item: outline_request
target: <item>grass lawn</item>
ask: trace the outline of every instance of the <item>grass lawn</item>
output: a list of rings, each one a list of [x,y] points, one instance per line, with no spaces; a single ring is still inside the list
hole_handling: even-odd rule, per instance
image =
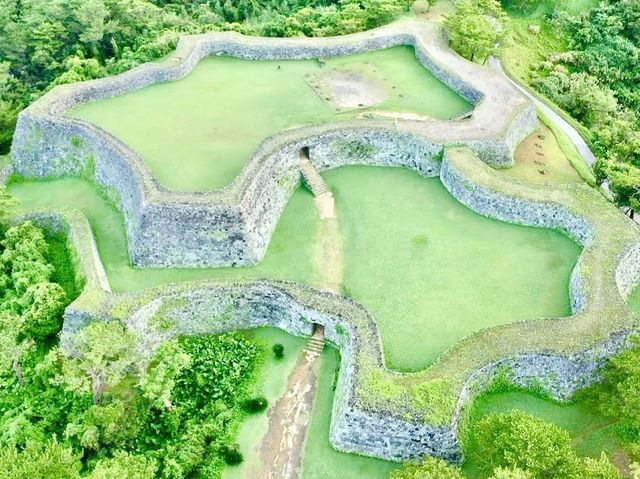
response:
[[[205,58],[188,76],[178,81],[152,85],[134,92],[78,106],[69,114],[92,122],[110,132],[132,147],[141,155],[157,179],[166,187],[178,190],[203,191],[224,187],[235,178],[261,140],[292,126],[324,122],[339,118],[350,118],[371,110],[383,110],[389,112],[410,112],[440,118],[449,118],[469,109],[471,105],[433,76],[416,60],[412,47],[400,46],[384,50],[328,59],[322,63],[314,60],[270,61],[251,61],[222,56]],[[373,89],[362,94],[363,101],[371,98],[373,102],[369,108],[334,109],[320,79],[337,73],[356,76]],[[346,77],[346,83],[335,90],[348,91],[353,84],[353,77]]]
[[[345,167],[323,173],[334,193],[344,246],[344,292],[364,304],[373,314],[380,328],[388,366],[398,370],[413,371],[423,369],[454,343],[480,329],[520,320],[568,315],[570,311],[568,288],[570,274],[579,252],[578,245],[555,231],[513,225],[482,217],[462,205],[448,193],[438,178],[425,179],[417,174],[400,168]],[[77,178],[41,182],[19,182],[11,185],[9,191],[27,207],[77,206],[87,215],[96,237],[98,249],[113,289],[120,293],[179,281],[232,277],[288,279],[313,285],[320,283],[314,257],[318,250],[314,244],[319,221],[311,195],[302,187],[295,193],[278,224],[264,260],[256,267],[204,269],[137,269],[129,264],[125,237],[120,215],[86,182]]]
[[[458,203],[446,190],[438,178],[426,179],[406,170],[369,167],[346,167],[323,173],[333,191],[344,240],[345,271],[344,292],[362,303],[373,313],[381,330],[387,365],[393,369],[411,371],[423,369],[454,343],[480,329],[525,319],[570,315],[568,281],[579,251],[578,245],[555,231],[512,225],[483,217]]]
[[[639,316],[640,316],[640,285],[637,285],[632,292],[628,299],[628,303],[632,310]]]
[[[553,131],[543,122],[540,129],[525,139],[517,148],[515,152],[515,163],[513,167],[501,171],[505,174],[516,179],[534,183],[560,184],[573,183],[579,183],[584,180],[569,161],[558,141]]]
[[[312,195],[302,188],[294,194],[283,214],[273,235],[265,258],[259,265],[251,268],[172,268],[138,269],[130,265],[124,228],[120,213],[104,199],[91,184],[83,180],[70,178],[41,182],[23,182],[10,185],[9,192],[20,200],[24,207],[74,207],[80,209],[87,217],[92,228],[104,267],[114,293],[138,290],[175,282],[231,277],[265,277],[293,280],[308,284],[316,284],[312,263],[314,235],[319,223]]]

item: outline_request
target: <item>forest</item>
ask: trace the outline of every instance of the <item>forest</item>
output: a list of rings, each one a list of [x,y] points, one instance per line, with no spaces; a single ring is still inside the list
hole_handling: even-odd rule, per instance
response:
[[[495,45],[522,41],[522,38],[512,38],[510,16],[515,19],[532,18],[527,38],[538,40],[545,48],[531,53],[541,61],[529,61],[525,58],[516,58],[518,62],[530,66],[520,79],[566,112],[582,126],[582,131],[598,159],[594,169],[599,182],[606,179],[618,205],[640,210],[640,2],[633,0],[609,0],[582,11],[570,12],[557,9],[555,3],[543,0],[506,0],[502,5],[496,0],[460,0],[456,5],[456,12],[445,21],[453,48],[469,59],[483,62],[491,54],[500,53],[501,47]],[[541,11],[541,15],[532,14]]]

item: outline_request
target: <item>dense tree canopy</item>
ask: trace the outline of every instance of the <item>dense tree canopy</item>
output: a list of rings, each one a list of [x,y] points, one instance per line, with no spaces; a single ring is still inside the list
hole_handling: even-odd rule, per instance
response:
[[[592,131],[591,143],[598,159],[596,173],[600,181],[608,180],[612,191],[616,194],[616,203],[636,209],[640,207],[640,3],[636,0],[610,0],[601,3],[596,7],[575,16],[561,15],[554,21],[557,34],[567,38],[569,50],[552,55],[540,64],[532,84]]]
[[[395,471],[391,474],[390,479],[463,479],[463,475],[459,468],[450,465],[441,459],[427,456],[419,463],[408,462],[402,468]]]
[[[505,19],[505,14],[498,0],[457,0],[455,12],[446,18],[445,23],[452,48],[469,60],[484,62],[493,52],[497,43],[503,33],[503,23]]]

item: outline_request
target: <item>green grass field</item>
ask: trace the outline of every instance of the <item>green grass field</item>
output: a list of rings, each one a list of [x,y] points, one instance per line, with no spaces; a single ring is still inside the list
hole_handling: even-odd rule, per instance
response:
[[[344,246],[345,266],[344,289],[346,294],[363,303],[373,314],[380,328],[388,366],[394,369],[410,371],[423,369],[457,341],[480,329],[526,319],[567,315],[570,311],[568,289],[569,277],[580,249],[576,244],[557,232],[502,223],[478,215],[460,204],[447,192],[438,178],[426,179],[410,171],[398,168],[345,167],[323,173],[335,195]],[[256,267],[205,269],[137,269],[129,264],[125,235],[120,216],[87,182],[76,178],[42,182],[20,182],[10,185],[9,192],[19,198],[25,207],[77,206],[86,214],[95,234],[98,248],[113,289],[118,292],[132,291],[173,282],[211,278],[239,277],[288,279],[312,285],[320,284],[314,261],[316,233],[319,221],[311,195],[301,187],[293,196],[278,224],[264,260]]]
[[[20,200],[24,207],[74,207],[80,209],[87,217],[94,233],[99,252],[113,291],[122,292],[138,290],[175,282],[198,280],[211,278],[266,277],[281,279],[289,279],[309,284],[315,283],[312,261],[314,236],[319,221],[311,194],[301,188],[292,197],[274,233],[265,258],[258,266],[250,268],[232,268],[200,269],[192,268],[176,269],[140,269],[132,267],[129,261],[126,238],[121,214],[103,198],[92,185],[83,180],[70,178],[43,182],[23,182],[11,185],[9,191]]]
[[[423,369],[454,343],[480,329],[520,320],[570,314],[568,280],[580,249],[575,243],[554,231],[512,225],[483,217],[458,203],[446,190],[438,178],[426,179],[404,169],[346,167],[323,173],[334,193],[345,244],[345,293],[363,303],[372,313],[380,326],[388,367],[409,371]]]
[[[132,147],[141,155],[155,176],[163,185],[176,190],[212,190],[229,184],[237,175],[260,141],[289,127],[324,122],[339,118],[350,118],[369,110],[360,108],[338,112],[309,85],[315,76],[332,71],[356,72],[384,87],[388,97],[370,108],[392,112],[412,112],[439,118],[448,118],[469,109],[471,105],[438,80],[417,61],[412,47],[395,47],[389,49],[329,59],[323,64],[315,60],[279,61],[249,61],[228,57],[206,57],[185,79],[150,86],[135,92],[82,105],[73,110],[70,114],[94,123],[110,132]]]

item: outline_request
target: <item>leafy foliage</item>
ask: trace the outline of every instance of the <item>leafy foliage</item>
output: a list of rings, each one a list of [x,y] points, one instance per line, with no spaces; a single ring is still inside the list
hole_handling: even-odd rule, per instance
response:
[[[478,463],[486,472],[498,467],[511,471],[493,471],[496,478],[505,477],[541,479],[556,477],[571,479],[599,478],[604,479],[620,479],[621,475],[604,454],[598,459],[578,457],[572,448],[569,434],[558,426],[516,410],[508,413],[491,414],[482,419],[477,425],[476,438],[478,446],[476,453]]]
[[[619,420],[640,431],[640,341],[636,338],[634,347],[619,354],[611,359],[607,364],[604,370],[604,380],[594,388],[595,401],[599,406],[602,413]]]
[[[146,458],[145,456],[132,454],[120,451],[117,451],[113,458],[99,460],[91,474],[89,475],[89,479],[147,479],[155,477],[157,469],[157,465],[155,460]]]
[[[463,479],[463,475],[459,468],[448,464],[441,459],[425,456],[421,463],[408,462],[400,469],[396,470],[391,473],[390,479]]]
[[[252,371],[255,366],[258,356],[258,347],[238,334],[224,335],[224,340],[213,341],[208,337],[197,336],[181,338],[179,343],[182,348],[191,358],[190,369],[177,377],[173,396],[181,403],[183,408],[193,411],[200,410],[210,403],[219,400],[228,401],[244,393],[245,379]]]
[[[284,346],[281,344],[274,344],[272,347],[273,354],[276,359],[282,359],[284,356]]]
[[[253,343],[239,335],[232,335],[185,338],[163,344],[150,360],[139,355],[137,339],[119,322],[93,322],[79,331],[63,351],[58,347],[55,335],[60,329],[62,312],[68,301],[62,288],[52,281],[56,273],[49,260],[49,248],[42,230],[27,222],[7,230],[0,238],[0,412],[0,478],[21,479],[44,477],[72,479],[83,477],[94,479],[219,477],[225,462],[224,452],[232,446],[237,425],[244,414],[240,406],[247,398],[247,390],[263,352]],[[194,366],[193,373],[186,370],[189,363]],[[74,279],[74,271],[65,272]]]
[[[221,453],[224,459],[226,464],[233,466],[242,463],[244,459],[242,453],[235,447],[222,447]]]
[[[573,16],[562,14],[551,23],[555,26],[556,34],[566,37],[569,45],[568,51],[552,54],[539,64],[532,84],[590,130],[592,134],[591,143],[598,160],[595,170],[601,182],[607,179],[619,205],[636,209],[640,207],[640,27],[640,3],[635,0],[608,0],[586,12]]]
[[[106,322],[96,321],[74,334],[67,357],[62,357],[61,351],[57,350],[53,352],[62,363],[63,375],[60,379],[72,391],[86,392],[91,391],[96,405],[101,403],[106,389],[120,383],[133,368],[139,359],[136,353],[136,338],[126,330],[121,323],[114,321]]]
[[[460,0],[455,3],[455,13],[447,17],[445,21],[451,47],[464,57],[472,61],[484,61],[493,53],[496,44],[501,37],[506,16],[498,0]]]
[[[488,479],[532,479],[531,474],[516,467],[508,468],[498,467],[493,471],[493,475]]]
[[[33,346],[35,340],[41,340],[58,332],[61,326],[62,314],[67,302],[66,293],[60,285],[51,281],[55,270],[47,260],[48,247],[42,231],[28,221],[7,230],[0,244],[1,251],[0,258],[0,324],[2,331],[0,338],[0,369],[13,368],[19,381],[24,382],[20,366],[20,357]]]
[[[244,410],[250,413],[255,413],[263,411],[268,407],[268,402],[266,398],[262,397],[254,397],[256,398],[251,398],[243,402],[242,406]]]
[[[55,439],[48,442],[28,442],[23,450],[19,450],[14,446],[0,447],[0,479],[33,479],[37,478],[58,479],[80,479],[81,462],[78,455],[69,448],[59,444]]]

